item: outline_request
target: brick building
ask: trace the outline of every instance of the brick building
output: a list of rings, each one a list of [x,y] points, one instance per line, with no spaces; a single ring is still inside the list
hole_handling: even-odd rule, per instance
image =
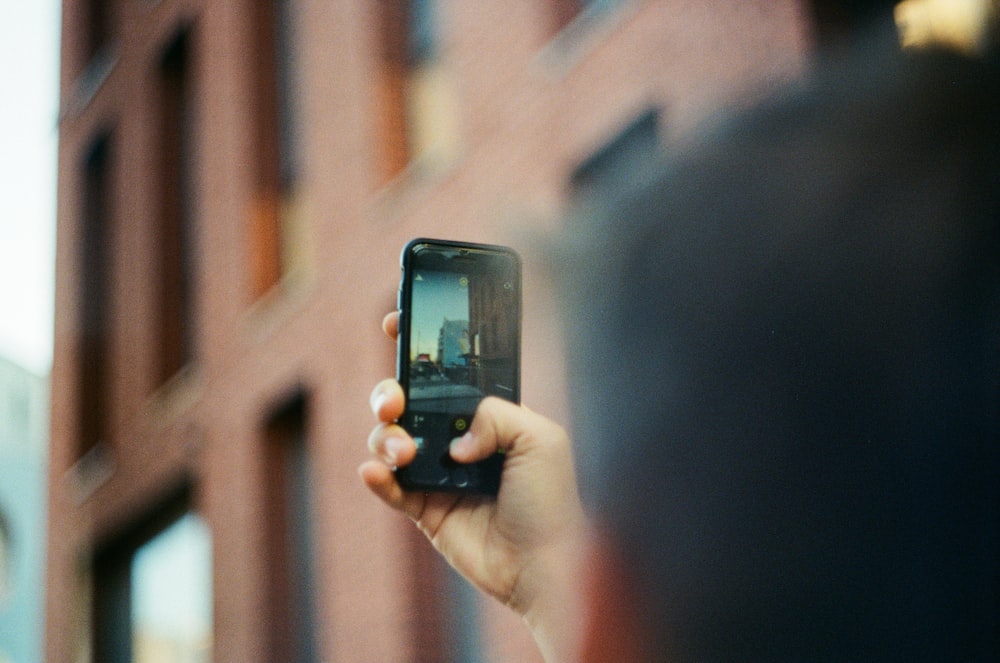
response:
[[[45,658],[51,662],[132,660],[527,661],[539,658],[524,626],[503,608],[476,595],[446,570],[410,524],[373,501],[355,475],[372,422],[366,395],[377,380],[393,373],[394,346],[377,331],[380,318],[395,304],[399,250],[413,236],[441,236],[514,245],[525,259],[524,400],[546,415],[566,421],[556,306],[548,293],[543,244],[564,226],[560,219],[574,201],[614,184],[616,158],[661,149],[687,136],[714,108],[750,100],[755,92],[801,73],[813,32],[798,0],[714,1],[444,0],[63,0],[57,269]]]

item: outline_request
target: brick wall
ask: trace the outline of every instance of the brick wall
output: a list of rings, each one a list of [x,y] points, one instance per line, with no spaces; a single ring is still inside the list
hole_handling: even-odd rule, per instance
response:
[[[536,0],[440,1],[440,63],[457,106],[458,152],[432,170],[412,166],[387,183],[377,170],[377,1],[292,1],[296,47],[294,96],[300,166],[294,203],[295,266],[273,290],[254,300],[248,226],[253,207],[252,15],[246,2],[215,0],[112,1],[107,64],[95,68],[78,45],[85,0],[65,0],[55,346],[53,381],[46,657],[50,662],[74,660],[89,639],[88,577],[93,550],[143,519],[178,486],[190,486],[189,504],[209,523],[213,538],[214,658],[219,661],[268,660],[266,499],[266,417],[298,393],[308,394],[307,436],[313,481],[319,645],[324,661],[438,661],[454,643],[454,619],[444,574],[408,523],[371,500],[355,475],[372,422],[366,398],[375,381],[393,373],[394,346],[377,331],[380,318],[394,305],[400,247],[413,235],[438,236],[512,244],[526,259],[523,400],[536,409],[567,424],[567,388],[561,375],[557,304],[550,294],[545,244],[560,233],[571,171],[633,118],[651,107],[661,108],[664,146],[684,139],[719,105],[748,102],[763,87],[801,73],[809,34],[797,2],[627,1],[602,19],[556,30],[548,3]],[[157,192],[155,70],[166,44],[185,26],[190,26],[193,132],[192,204],[195,361],[166,384],[156,384],[157,330],[154,325]],[[96,134],[111,128],[114,148],[110,349],[110,438],[82,462],[78,453],[80,218],[85,198],[80,167]],[[502,607],[483,598],[479,609],[485,661],[538,660],[525,627]]]

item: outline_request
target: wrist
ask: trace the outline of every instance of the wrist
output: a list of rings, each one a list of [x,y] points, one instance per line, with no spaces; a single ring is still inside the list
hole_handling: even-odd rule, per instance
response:
[[[547,663],[556,663],[575,660],[583,622],[583,595],[581,581],[581,570],[585,562],[589,538],[586,533],[587,529],[581,513],[576,523],[567,528],[563,535],[540,552],[525,569],[519,584],[533,589],[528,596],[523,596],[519,612],[532,633],[534,639]]]

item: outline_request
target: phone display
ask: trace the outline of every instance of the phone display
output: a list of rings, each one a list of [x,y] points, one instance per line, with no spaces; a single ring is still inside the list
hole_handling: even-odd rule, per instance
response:
[[[404,248],[402,256],[402,278],[399,295],[400,324],[398,339],[397,377],[406,395],[406,410],[398,422],[417,442],[417,456],[411,464],[396,471],[401,485],[408,489],[465,491],[495,493],[498,489],[503,460],[501,453],[479,463],[465,465],[454,462],[448,454],[450,442],[466,433],[480,400],[491,395],[519,403],[520,390],[521,269],[519,257],[510,248],[439,240],[415,239]]]

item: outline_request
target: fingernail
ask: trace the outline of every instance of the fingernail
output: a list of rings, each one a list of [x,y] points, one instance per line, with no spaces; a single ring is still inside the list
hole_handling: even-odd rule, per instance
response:
[[[449,446],[449,452],[452,457],[467,457],[472,450],[473,445],[471,433],[467,433],[461,437],[457,437],[452,439]]]
[[[382,406],[387,401],[387,394],[377,388],[370,396],[370,405],[373,412],[376,416],[378,415]]]
[[[403,439],[396,437],[390,437],[385,440],[384,447],[384,461],[393,466],[397,465],[399,456],[403,449],[406,443]]]

